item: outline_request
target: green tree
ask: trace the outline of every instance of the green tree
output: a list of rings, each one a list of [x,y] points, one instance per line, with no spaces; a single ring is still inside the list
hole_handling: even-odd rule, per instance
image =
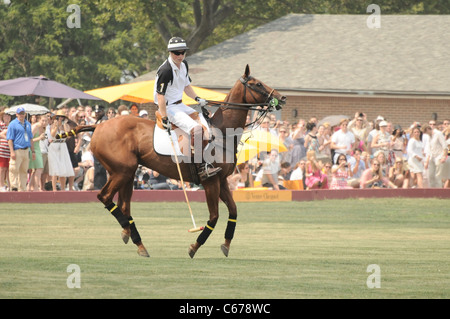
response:
[[[141,61],[144,55],[155,53],[148,50],[150,44],[149,37],[144,35],[148,32],[139,26],[130,27],[131,16],[126,20],[101,6],[101,1],[85,1],[79,5],[81,10],[81,28],[68,28],[67,19],[71,13],[66,10],[71,1],[30,0],[25,2],[15,3],[8,7],[0,5],[0,44],[2,49],[0,53],[0,76],[5,79],[21,76],[44,75],[55,80],[63,82],[80,89],[87,89],[101,85],[117,84],[126,71],[132,73],[142,68]]]
[[[136,77],[157,67],[167,56],[166,45],[169,38],[176,35],[184,37],[188,42],[191,49],[189,55],[290,13],[329,14],[366,14],[367,1],[359,0],[303,0],[164,0],[87,0],[78,2],[81,12],[81,28],[69,28],[66,21],[71,14],[67,8],[74,0],[12,0],[9,6],[0,3],[0,79],[8,79],[22,76],[43,75],[82,90],[117,84],[124,80]],[[424,1],[402,0],[388,0],[379,2],[382,14],[450,14],[450,0],[430,0]]]

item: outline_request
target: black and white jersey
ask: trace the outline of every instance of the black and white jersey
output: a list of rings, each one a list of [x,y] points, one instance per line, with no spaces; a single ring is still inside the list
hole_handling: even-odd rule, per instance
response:
[[[191,81],[188,72],[188,65],[185,59],[181,65],[180,69],[175,65],[170,57],[158,68],[155,84],[154,91],[154,100],[157,105],[157,94],[161,94],[165,96],[166,101],[168,105],[172,104],[182,99],[183,93],[186,86],[190,85]]]

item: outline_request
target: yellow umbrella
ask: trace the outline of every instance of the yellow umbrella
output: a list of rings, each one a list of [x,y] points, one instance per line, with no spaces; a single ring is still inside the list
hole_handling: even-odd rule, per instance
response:
[[[259,153],[264,151],[269,152],[274,149],[280,152],[286,152],[287,150],[286,146],[283,143],[278,137],[274,135],[269,132],[257,129],[255,129],[250,131],[246,132],[242,135],[241,140],[243,143],[248,144],[256,148],[258,154]]]
[[[239,145],[236,156],[237,158],[237,164],[240,164],[250,160],[251,159],[258,155],[258,151],[256,147],[250,144],[246,143]]]
[[[150,81],[145,81],[106,87],[85,91],[85,93],[98,97],[110,103],[120,99],[120,100],[124,100],[137,103],[148,103],[154,101],[153,94],[155,80]],[[226,94],[194,86],[193,87],[198,96],[208,100],[221,101],[225,100]],[[183,102],[187,105],[197,104],[197,102],[189,97],[185,94],[183,94]]]
[[[142,82],[130,83],[119,85],[112,86],[85,91],[85,92],[91,92],[93,96],[99,97],[106,101],[110,103],[120,99],[137,103],[143,103],[152,102],[153,98],[151,100],[146,98],[142,96],[142,90],[152,96],[153,94],[153,89],[154,81],[144,81]],[[135,92],[139,92],[139,96],[136,95]]]

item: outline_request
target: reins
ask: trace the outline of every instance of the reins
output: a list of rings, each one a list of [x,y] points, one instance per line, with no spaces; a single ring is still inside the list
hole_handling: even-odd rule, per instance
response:
[[[262,110],[256,107],[264,106],[268,106],[270,104],[268,103],[257,103],[253,104],[245,103],[236,103],[220,101],[206,100],[207,104],[212,106],[219,107],[223,107],[232,109],[247,110],[261,111]]]
[[[278,109],[277,106],[279,106],[279,102],[276,98],[272,97],[274,89],[269,93],[263,86],[255,87],[251,87],[248,81],[252,79],[251,76],[245,79],[241,76],[240,81],[244,87],[244,93],[243,95],[244,103],[236,103],[220,101],[206,100],[209,105],[223,107],[232,109],[251,110],[257,111],[261,112],[266,110],[262,110],[258,107],[270,106]],[[263,103],[247,103],[246,94],[247,96],[247,88],[249,88],[249,92],[251,96],[255,101],[257,100],[253,94],[252,91],[260,94],[266,97],[266,101]]]
[[[243,127],[249,127],[260,121],[270,112],[272,111],[272,108],[257,108],[263,106],[271,106],[267,103],[252,104],[240,103],[233,103],[227,102],[213,101],[207,100],[208,105],[218,107],[224,107],[228,109],[249,110],[255,111],[259,112],[259,113],[256,119],[250,123],[247,124]],[[201,106],[202,112],[206,120],[209,122],[210,119],[208,115],[208,112],[205,107]]]
[[[258,116],[254,121],[250,123],[245,125],[245,127],[252,126],[260,121],[270,112],[275,108],[277,110],[281,109],[278,99],[272,96],[274,89],[269,93],[263,86],[252,86],[247,82],[253,78],[251,76],[247,78],[240,77],[240,81],[244,87],[244,96],[243,98],[245,103],[237,103],[220,101],[206,100],[207,104],[211,106],[220,107],[227,109],[233,109],[251,111],[255,111],[259,112]],[[251,96],[255,101],[257,100],[253,94],[252,91],[260,94],[266,97],[266,101],[262,103],[247,103],[246,94],[247,96],[247,87]],[[210,118],[206,116],[209,112],[202,106],[202,111],[205,117],[209,119]]]

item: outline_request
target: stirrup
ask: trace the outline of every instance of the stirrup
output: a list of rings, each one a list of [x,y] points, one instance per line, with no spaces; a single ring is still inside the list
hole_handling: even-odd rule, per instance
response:
[[[198,174],[200,178],[202,181],[207,179],[215,175],[223,169],[219,167],[213,167],[213,165],[208,163],[203,163],[199,165],[198,170]]]

